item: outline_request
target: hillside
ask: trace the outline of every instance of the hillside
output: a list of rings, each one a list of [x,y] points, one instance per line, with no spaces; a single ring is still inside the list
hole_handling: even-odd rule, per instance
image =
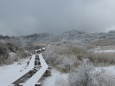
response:
[[[45,43],[50,42],[65,42],[63,43],[67,42],[80,43],[87,43],[98,42],[99,40],[99,43],[104,40],[105,41],[106,39],[108,43],[109,42],[110,44],[114,43],[115,39],[115,31],[110,31],[106,33],[105,32],[101,33],[87,33],[83,31],[73,30],[69,30],[71,31],[67,31],[60,34],[56,35],[45,33],[41,33],[33,34],[25,36],[19,36],[15,37],[5,36],[0,35],[0,41],[3,41],[1,42],[10,40],[17,41],[22,47],[24,46],[31,45],[33,43],[40,43],[47,42]]]

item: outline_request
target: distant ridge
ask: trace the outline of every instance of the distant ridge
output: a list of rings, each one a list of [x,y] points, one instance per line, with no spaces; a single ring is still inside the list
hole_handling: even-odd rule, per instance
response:
[[[106,32],[108,33],[105,32],[101,33],[103,32],[99,33],[87,33],[83,31],[73,30],[69,30],[71,31],[67,31],[62,33],[58,35],[55,35],[47,33],[37,33],[25,36],[21,36],[15,37],[4,36],[0,35],[0,39],[4,40],[13,39],[19,40],[21,43],[24,43],[28,45],[35,42],[71,42],[69,41],[76,42],[83,42],[85,43],[94,41],[99,40],[106,39],[110,39],[115,40],[115,33],[114,29],[113,31]]]

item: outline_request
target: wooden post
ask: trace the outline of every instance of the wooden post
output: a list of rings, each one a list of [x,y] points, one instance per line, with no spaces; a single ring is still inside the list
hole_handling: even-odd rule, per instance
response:
[[[34,72],[34,69],[30,71],[31,76],[33,76]]]
[[[35,61],[36,60],[39,58],[35,57]]]
[[[37,60],[35,60],[35,65],[37,65]]]
[[[39,60],[39,56],[37,54],[35,58],[37,60]]]
[[[42,67],[41,65],[36,65],[35,64],[34,69],[38,69]]]
[[[51,68],[51,66],[48,66],[49,71]]]
[[[51,75],[51,72],[48,68],[45,73],[45,77],[47,77]]]
[[[41,65],[40,61],[38,61],[38,65]]]
[[[36,86],[41,86],[41,82],[40,84],[39,82],[34,85]]]
[[[39,60],[39,57],[35,58],[38,60]]]
[[[36,55],[36,57],[39,57],[39,55]]]
[[[43,66],[39,65],[38,64],[38,68],[41,68]]]
[[[40,61],[36,60],[35,61],[35,65],[41,65]]]

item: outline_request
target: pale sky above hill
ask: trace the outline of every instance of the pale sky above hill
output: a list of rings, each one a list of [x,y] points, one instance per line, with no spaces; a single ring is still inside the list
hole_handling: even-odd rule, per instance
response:
[[[104,32],[110,30],[114,30],[115,28],[115,0],[0,0],[0,34],[7,35],[25,35],[35,33],[41,33],[46,32],[56,34],[69,30],[77,30],[89,32]]]

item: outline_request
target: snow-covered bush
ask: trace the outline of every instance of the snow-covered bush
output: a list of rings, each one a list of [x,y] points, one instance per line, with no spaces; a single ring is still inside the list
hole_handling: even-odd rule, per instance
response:
[[[105,71],[105,72],[102,73],[96,77],[95,78],[99,84],[99,86],[115,86],[115,76],[114,75],[109,73]]]
[[[6,44],[6,45],[9,51],[10,50],[12,52],[16,52],[19,48],[19,46],[13,43],[9,42],[7,43]]]
[[[94,66],[87,62],[89,61],[85,60],[84,60],[81,65],[77,68],[76,72],[73,72],[69,73],[69,79],[68,77],[69,81],[69,86],[115,86],[115,76],[112,75],[114,74],[109,74],[109,73],[103,70],[99,71],[96,71]]]
[[[23,59],[29,56],[31,56],[31,53],[27,52],[23,50],[19,51],[17,51],[16,54],[17,61],[19,59]]]
[[[69,76],[69,83],[70,85],[68,86],[98,86],[98,82],[97,81],[93,75],[91,71],[95,69],[94,68],[91,64],[89,64],[87,59],[86,58],[78,68],[77,68],[76,72],[70,73]]]
[[[47,48],[45,52],[44,56],[46,59],[46,60],[48,63],[49,64],[53,66],[59,70],[63,72],[67,72],[71,70],[71,69],[75,69],[72,67],[76,66],[75,67],[79,65],[81,58],[82,60],[82,54],[80,58],[80,55],[78,55],[75,53],[76,52],[75,49],[72,48],[74,47],[71,47],[72,49],[69,50],[69,48],[65,46],[53,46],[48,48]],[[79,52],[81,51],[76,48],[78,51]],[[72,52],[70,51],[73,50],[74,52]]]
[[[8,53],[7,48],[5,45],[6,44],[0,43],[0,66],[2,63],[3,65],[5,61],[8,57]]]
[[[22,51],[17,51],[14,56],[8,56],[8,58],[3,61],[4,60],[0,60],[2,61],[2,64],[7,64],[5,65],[12,64],[14,62],[20,61],[20,60],[28,57],[32,55],[28,52]]]
[[[42,86],[69,86],[69,85],[68,82],[69,84],[68,79],[68,74],[62,73],[58,72],[60,71],[52,70],[51,73],[52,76],[51,76],[47,78],[43,81]]]
[[[48,48],[50,50],[46,50],[44,54],[44,56],[46,60],[48,63],[48,64],[53,65],[57,64],[56,65],[58,64],[57,58],[58,60],[58,55],[55,54],[55,52],[54,54],[52,50]]]
[[[57,76],[55,82],[55,86],[69,86],[67,79],[67,76],[66,79],[63,75],[61,76]]]
[[[10,64],[14,62],[20,60],[18,59],[22,59],[31,55],[29,52],[25,52],[25,51],[21,49],[20,50],[18,46],[10,42],[6,42],[4,43],[0,43],[0,65],[6,64]],[[9,54],[11,53],[15,53],[15,56]]]

